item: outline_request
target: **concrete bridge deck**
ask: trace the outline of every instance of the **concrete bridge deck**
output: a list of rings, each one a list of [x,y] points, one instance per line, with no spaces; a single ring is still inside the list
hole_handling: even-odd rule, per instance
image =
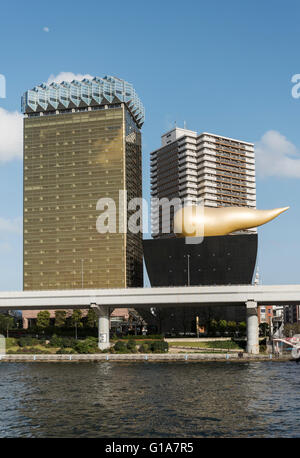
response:
[[[144,288],[110,289],[91,289],[24,291],[8,292],[0,292],[0,309],[21,310],[31,309],[88,308],[93,304],[118,308],[132,306],[140,307],[163,306],[176,306],[209,304],[224,305],[242,305],[249,301],[253,301],[260,305],[300,304],[300,285],[240,285],[206,286],[168,287]]]

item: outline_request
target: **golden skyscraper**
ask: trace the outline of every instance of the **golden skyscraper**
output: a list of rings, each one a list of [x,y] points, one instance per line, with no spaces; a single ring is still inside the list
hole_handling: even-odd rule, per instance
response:
[[[141,129],[144,119],[144,109],[132,86],[128,83],[115,77],[103,77],[90,80],[45,84],[25,93],[22,100],[24,119],[24,290],[70,289],[89,288],[117,288],[143,286],[142,245],[142,234],[119,233],[117,224],[117,233],[99,233],[96,228],[96,222],[100,212],[95,208],[100,198],[110,198],[115,201],[118,215],[119,209],[119,191],[127,190],[127,200],[142,196],[141,141]],[[124,212],[124,202],[120,210]]]

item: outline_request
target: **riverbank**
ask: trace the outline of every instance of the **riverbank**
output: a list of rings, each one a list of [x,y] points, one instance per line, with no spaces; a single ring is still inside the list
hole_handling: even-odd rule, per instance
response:
[[[276,362],[283,361],[287,361],[291,360],[291,355],[282,355],[278,356],[265,354],[253,355],[245,353],[241,354],[233,353],[191,353],[141,354],[104,354],[99,354],[19,354],[9,354],[0,356],[0,363],[3,362],[102,362],[111,361],[122,362],[126,361],[135,362],[163,362],[188,361],[192,362],[219,361],[245,362],[254,361],[272,361]]]

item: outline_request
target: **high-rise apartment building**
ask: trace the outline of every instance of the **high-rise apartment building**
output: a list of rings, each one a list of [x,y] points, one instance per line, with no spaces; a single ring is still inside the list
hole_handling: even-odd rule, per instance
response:
[[[243,206],[256,208],[255,164],[254,151],[254,144],[209,133],[196,134],[196,132],[176,127],[161,136],[161,147],[151,153],[151,194],[153,198],[179,198],[188,202],[192,202],[196,199],[202,199],[203,204],[210,207],[231,206]],[[161,217],[161,207],[153,206],[152,211],[152,229],[153,235],[169,235]],[[174,211],[171,207],[171,225]]]
[[[141,148],[141,127],[144,121],[144,108],[132,85],[115,77],[107,76],[103,78],[85,79],[79,81],[44,84],[27,91],[22,98],[22,108],[24,115],[24,290],[90,288],[105,288],[143,286],[142,247],[142,234],[119,233],[119,211],[126,227],[128,217],[125,211],[127,207],[126,196],[119,203],[119,191],[127,190],[127,200],[142,196]],[[96,222],[100,212],[96,208],[98,200],[103,197],[114,199],[117,212],[117,227],[115,233],[99,233],[96,229]]]

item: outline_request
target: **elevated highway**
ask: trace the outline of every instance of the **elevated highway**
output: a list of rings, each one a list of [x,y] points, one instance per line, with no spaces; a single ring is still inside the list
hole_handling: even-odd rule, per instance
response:
[[[258,329],[257,306],[263,305],[300,304],[300,285],[227,285],[225,286],[198,286],[143,288],[113,289],[97,289],[30,291],[0,292],[0,310],[63,309],[94,308],[99,317],[99,348],[104,349],[109,347],[109,319],[110,309],[117,307],[152,307],[177,306],[181,307],[195,305],[195,306],[211,304],[220,305],[244,305],[247,309],[247,351],[254,354],[259,352],[258,337]]]
[[[242,285],[171,287],[117,289],[92,289],[33,291],[0,292],[0,309],[20,310],[33,309],[63,309],[88,308],[93,304],[112,307],[123,307],[134,306],[139,307],[168,306],[172,305],[176,306],[209,304],[228,305],[242,305],[251,300],[260,305],[300,304],[300,285]]]

